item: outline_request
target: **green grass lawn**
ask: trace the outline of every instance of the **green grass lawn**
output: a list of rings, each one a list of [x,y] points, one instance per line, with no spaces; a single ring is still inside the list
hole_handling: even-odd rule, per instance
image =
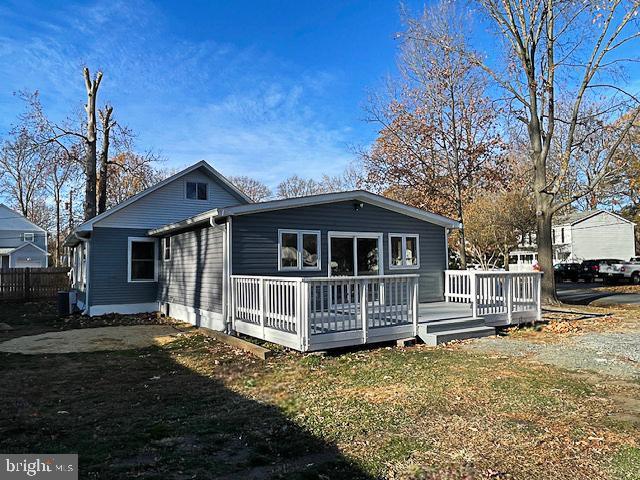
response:
[[[31,356],[0,354],[2,397],[0,404],[0,452],[80,453],[81,478],[288,478],[423,478],[446,479],[469,478],[630,478],[640,478],[640,423],[622,412],[613,399],[623,394],[638,397],[640,386],[587,379],[564,371],[509,358],[475,355],[456,348],[387,348],[341,353],[324,357],[281,353],[266,364],[202,335],[189,334],[168,345],[133,351]],[[63,322],[49,307],[15,306],[0,312],[0,320],[12,324],[15,317],[24,333],[63,329],[69,324],[81,327],[103,326],[106,319]],[[142,321],[136,317],[111,317],[107,324],[128,324]]]

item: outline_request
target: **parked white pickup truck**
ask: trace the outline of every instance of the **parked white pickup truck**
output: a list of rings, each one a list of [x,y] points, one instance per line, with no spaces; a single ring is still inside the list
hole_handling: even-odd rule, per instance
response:
[[[605,282],[610,283],[617,283],[623,281],[638,285],[640,282],[640,264],[639,257],[633,257],[627,262],[607,264],[600,265],[600,274]]]

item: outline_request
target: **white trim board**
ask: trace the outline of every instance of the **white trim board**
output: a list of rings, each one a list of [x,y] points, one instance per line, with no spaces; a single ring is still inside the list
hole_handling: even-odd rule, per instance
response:
[[[153,283],[158,281],[159,262],[158,259],[158,242],[156,238],[144,237],[128,237],[127,240],[128,244],[127,253],[127,279],[128,283]],[[154,243],[154,256],[153,260],[154,264],[154,279],[145,279],[133,280],[131,277],[132,248],[132,247],[132,242],[149,243]]]
[[[384,275],[384,254],[383,256],[384,242],[383,240],[384,234],[380,232],[355,232],[333,231],[328,231],[327,236],[328,251],[327,264],[328,268],[327,273],[328,278],[332,276],[331,269],[331,238],[353,238],[353,251],[354,271],[353,275],[357,276],[357,239],[360,238],[378,239],[378,271],[377,275]]]
[[[195,326],[208,328],[214,330],[221,331],[225,331],[225,322],[222,314],[189,306],[171,302],[161,302],[160,307],[160,311],[166,313],[165,309],[168,304],[169,308],[168,317],[183,321]]]
[[[146,303],[126,304],[96,305],[89,306],[89,316],[98,316],[112,313],[123,314],[128,314],[147,313],[154,312],[159,310],[159,306],[158,302],[150,302]]]
[[[420,243],[419,234],[415,233],[388,233],[388,252],[389,270],[409,270],[411,269],[416,270],[420,268]],[[407,237],[414,237],[416,240],[416,248],[415,257],[418,262],[414,265],[406,265],[406,245]],[[401,247],[402,265],[394,265],[392,261],[392,251],[391,238],[393,237],[397,237],[401,238]]]
[[[26,241],[24,243],[17,247],[12,250],[9,254],[10,255],[23,248],[27,246],[32,246],[36,248],[38,250],[46,255],[50,255],[48,252],[32,242]]]
[[[278,229],[278,271],[290,272],[293,271],[321,271],[321,230],[308,230],[286,229]],[[282,234],[295,234],[297,237],[297,267],[282,267]],[[303,250],[303,239],[304,235],[315,235],[317,243],[317,257],[316,266],[308,267],[304,267]]]

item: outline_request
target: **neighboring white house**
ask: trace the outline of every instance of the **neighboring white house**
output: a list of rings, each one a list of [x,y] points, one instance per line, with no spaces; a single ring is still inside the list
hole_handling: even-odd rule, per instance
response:
[[[4,205],[0,204],[0,269],[31,267],[30,268],[48,267],[47,241],[47,232],[23,216]]]
[[[614,213],[601,210],[593,210],[584,212],[575,212],[554,218],[552,238],[554,257],[554,263],[567,262],[577,262],[593,259],[613,259],[628,260],[635,255],[635,224],[628,220]],[[534,234],[526,238],[516,251],[511,252],[509,269],[516,271],[526,271],[531,269],[531,263],[538,257],[535,253],[536,242]]]

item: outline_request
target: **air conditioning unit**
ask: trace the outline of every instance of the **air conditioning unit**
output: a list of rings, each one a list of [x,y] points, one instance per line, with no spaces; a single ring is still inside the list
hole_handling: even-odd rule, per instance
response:
[[[72,314],[76,310],[77,304],[77,291],[59,291],[58,294],[58,314],[64,316]]]

